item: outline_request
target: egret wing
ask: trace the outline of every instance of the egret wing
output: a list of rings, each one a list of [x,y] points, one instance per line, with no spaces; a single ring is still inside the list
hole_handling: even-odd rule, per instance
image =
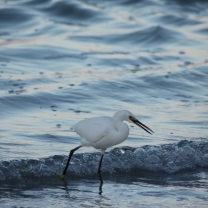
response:
[[[74,125],[71,129],[77,133],[79,135],[86,140],[90,142],[95,142],[99,140],[106,135],[109,131],[110,127],[112,124],[112,118],[104,116],[102,117],[97,117],[85,119],[81,121]]]

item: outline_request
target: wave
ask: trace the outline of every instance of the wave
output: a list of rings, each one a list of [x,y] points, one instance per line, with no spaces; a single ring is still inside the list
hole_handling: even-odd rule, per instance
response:
[[[197,141],[182,140],[176,143],[163,145],[159,146],[146,146],[139,148],[123,147],[114,149],[105,154],[102,166],[102,174],[123,174],[134,175],[145,171],[153,174],[156,173],[170,174],[177,173],[182,171],[195,170],[198,168],[208,168],[208,144],[207,140]],[[0,161],[0,181],[20,180],[29,177],[34,177],[39,178],[48,176],[52,176],[63,171],[68,156],[60,155],[55,155],[50,157],[38,159],[4,161]],[[67,175],[78,177],[89,177],[94,175],[97,173],[97,169],[100,157],[100,153],[88,153],[76,154],[76,152],[73,156],[69,166]]]
[[[203,23],[198,20],[192,19],[191,19],[187,17],[183,17],[174,15],[169,15],[169,14],[158,18],[159,22],[163,22],[170,25],[170,24],[173,25],[178,26],[182,26],[197,25]]]
[[[5,9],[0,9],[0,26],[3,27],[5,27],[4,26],[8,28],[8,24],[10,24],[10,27],[13,26],[19,25],[24,23],[32,19],[32,15],[25,12],[24,10],[20,9],[4,8]]]
[[[41,10],[45,12],[49,15],[51,20],[55,22],[61,22],[67,24],[76,24],[84,26],[86,26],[86,23],[89,24],[93,22],[98,22],[102,20],[104,20],[104,14],[102,11],[95,7],[82,2],[77,3],[77,2],[58,1],[58,2],[48,4],[42,6]]]
[[[183,43],[184,46],[187,46],[191,44],[195,44],[196,45],[200,43],[197,40],[191,39],[181,32],[177,31],[173,29],[169,29],[163,26],[159,25],[160,26],[152,26],[134,31],[117,34],[111,34],[95,36],[96,35],[82,35],[70,36],[70,40],[83,41],[110,44],[115,44],[122,45],[120,44],[131,45],[138,45],[143,48],[150,47],[159,47],[167,45],[180,45]]]

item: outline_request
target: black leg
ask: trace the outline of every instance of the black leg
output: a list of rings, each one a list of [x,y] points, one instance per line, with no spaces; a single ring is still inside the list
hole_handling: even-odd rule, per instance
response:
[[[100,174],[101,170],[100,171],[101,167],[104,154],[104,151],[103,153],[102,151],[101,156],[99,163],[98,170],[98,174]]]
[[[64,178],[69,164],[70,160],[72,156],[75,151],[82,147],[83,146],[80,146],[76,147],[77,148],[71,150],[69,154],[67,162],[65,168],[63,172],[63,174],[57,174],[60,178]]]
[[[71,150],[69,154],[69,155],[65,168],[63,172],[63,175],[65,175],[69,164],[70,160],[72,156],[75,151],[82,147],[83,146],[80,146],[76,147],[76,148]]]
[[[102,191],[103,179],[102,181],[101,171],[101,167],[104,154],[105,151],[102,151],[101,156],[99,163],[98,170],[98,175],[100,180],[99,193],[101,196]]]

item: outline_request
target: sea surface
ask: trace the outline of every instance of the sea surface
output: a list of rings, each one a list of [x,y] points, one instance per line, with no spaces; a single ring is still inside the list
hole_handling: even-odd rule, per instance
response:
[[[208,2],[204,0],[113,0],[1,0],[0,5],[0,208],[74,207],[208,207]],[[135,117],[154,131],[153,136],[130,123],[130,133],[128,139],[121,144],[108,149],[103,159],[102,170],[103,185],[101,186],[97,173],[100,152],[92,148],[80,148],[73,156],[65,179],[61,180],[55,175],[64,169],[69,151],[79,145],[80,137],[70,130],[70,126],[83,119],[96,116],[113,116],[115,112],[125,109],[131,111]]]

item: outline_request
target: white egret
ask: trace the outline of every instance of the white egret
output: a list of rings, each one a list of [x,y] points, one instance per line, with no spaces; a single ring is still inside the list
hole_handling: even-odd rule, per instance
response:
[[[128,137],[129,133],[129,128],[127,124],[122,121],[128,121],[128,122],[136,124],[150,134],[154,132],[149,128],[136,119],[132,113],[126,110],[122,110],[114,114],[113,118],[104,116],[85,119],[80,121],[71,128],[71,130],[77,133],[81,138],[81,145],[75,148],[70,151],[66,165],[64,170],[62,174],[57,174],[60,178],[64,178],[71,158],[74,152],[83,146],[91,146],[97,149],[101,149],[101,157],[99,162],[98,171],[99,176],[102,183],[102,179],[100,175],[100,171],[103,157],[105,150],[110,147],[121,143]]]

